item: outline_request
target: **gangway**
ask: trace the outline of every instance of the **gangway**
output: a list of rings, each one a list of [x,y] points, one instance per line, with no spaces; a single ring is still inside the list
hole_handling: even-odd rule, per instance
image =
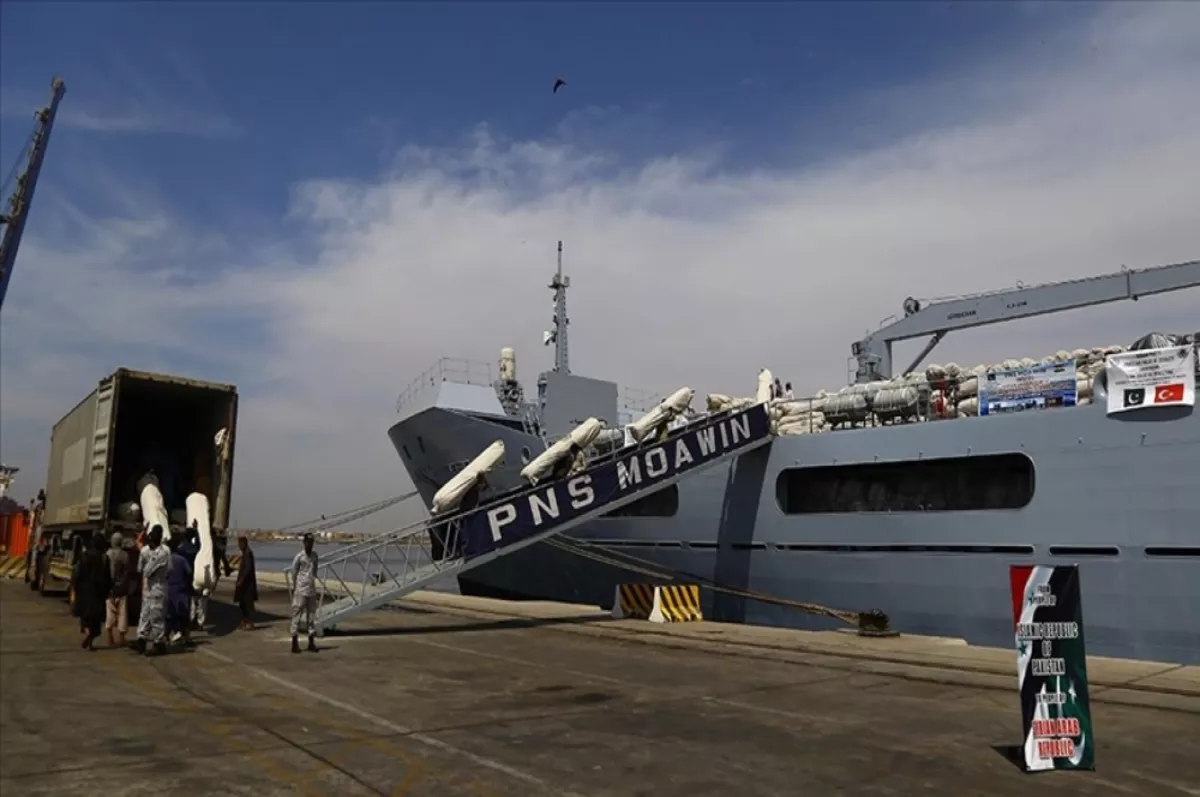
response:
[[[454,576],[568,530],[635,501],[693,474],[769,444],[772,438],[767,405],[761,404],[748,408],[709,414],[671,431],[664,437],[628,446],[592,459],[582,472],[508,491],[470,510],[425,521],[346,547],[319,563],[316,578],[320,601],[314,622],[318,634],[361,613],[380,607],[441,579]]]

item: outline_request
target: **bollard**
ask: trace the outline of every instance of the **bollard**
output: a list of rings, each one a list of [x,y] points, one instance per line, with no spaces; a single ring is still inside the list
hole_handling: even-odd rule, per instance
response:
[[[858,635],[869,637],[892,637],[899,636],[899,633],[891,628],[889,616],[881,610],[873,609],[858,614]]]

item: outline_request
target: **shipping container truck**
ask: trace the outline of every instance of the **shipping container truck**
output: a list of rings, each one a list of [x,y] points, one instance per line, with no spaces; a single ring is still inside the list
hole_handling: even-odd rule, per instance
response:
[[[157,477],[173,530],[186,526],[185,498],[196,491],[208,496],[214,536],[228,528],[238,401],[236,386],[122,368],[100,381],[98,387],[55,424],[52,431],[44,505],[34,539],[36,551],[30,586],[44,592],[65,587],[59,582],[74,564],[75,553],[90,543],[93,533],[135,535],[142,531],[141,516],[129,513],[129,502],[140,502],[138,483],[150,471]]]

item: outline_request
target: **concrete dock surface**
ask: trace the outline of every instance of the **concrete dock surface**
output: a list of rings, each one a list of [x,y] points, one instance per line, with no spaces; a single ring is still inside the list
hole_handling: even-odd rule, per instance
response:
[[[196,649],[147,659],[121,649],[80,650],[78,626],[62,600],[38,597],[18,581],[0,582],[0,793],[28,795],[122,794],[379,795],[546,797],[877,795],[1023,795],[1038,786],[1066,795],[1200,795],[1200,683],[1194,667],[1090,660],[1098,771],[1025,775],[1005,756],[1021,735],[1013,656],[943,640],[876,639],[702,623],[652,627],[643,621],[611,621],[594,609],[554,604],[516,604],[428,593],[356,619],[322,641],[320,653],[289,654],[287,594],[263,584],[259,628],[238,632],[225,581],[210,609],[213,631],[196,635]]]

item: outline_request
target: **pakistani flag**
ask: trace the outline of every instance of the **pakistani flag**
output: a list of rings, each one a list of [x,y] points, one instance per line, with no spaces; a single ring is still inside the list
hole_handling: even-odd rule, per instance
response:
[[[1078,566],[1014,566],[1010,568],[1011,590],[1017,651],[1025,769],[1029,771],[1082,769],[1094,770],[1095,743],[1090,713]]]

